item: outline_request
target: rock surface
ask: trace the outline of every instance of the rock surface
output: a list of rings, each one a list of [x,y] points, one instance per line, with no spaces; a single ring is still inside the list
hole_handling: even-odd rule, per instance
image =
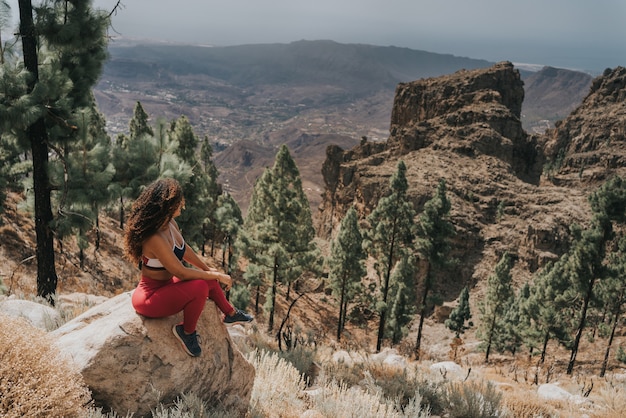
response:
[[[242,416],[247,410],[254,382],[255,371],[253,367],[233,344],[214,304],[209,300],[198,323],[197,333],[201,336],[202,355],[197,358],[192,358],[184,352],[172,332],[173,325],[182,321],[182,313],[162,319],[147,319],[136,314],[131,304],[131,292],[119,295],[89,310],[51,333],[61,351],[72,359],[79,368],[96,404],[115,411],[123,416],[130,412],[137,416],[145,416],[160,403],[169,403],[183,393],[193,393],[210,404],[218,404]]]
[[[10,316],[24,318],[28,320],[33,326],[46,331],[57,328],[62,322],[60,314],[54,308],[38,303],[26,300],[10,299],[6,299],[1,301],[0,302],[0,311]]]

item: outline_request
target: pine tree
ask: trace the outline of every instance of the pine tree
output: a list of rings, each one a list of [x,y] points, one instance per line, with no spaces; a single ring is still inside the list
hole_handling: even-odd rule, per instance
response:
[[[618,325],[621,321],[626,303],[626,236],[622,235],[618,241],[617,250],[609,255],[608,270],[608,275],[600,284],[597,293],[599,304],[607,310],[610,314],[607,346],[600,373],[600,377],[604,377],[608,364],[610,353]]]
[[[173,153],[168,156],[178,164],[175,173],[181,184],[186,202],[186,209],[181,215],[178,220],[179,225],[185,232],[186,239],[198,247],[204,246],[204,236],[201,226],[209,222],[217,197],[211,195],[214,189],[213,181],[205,172],[197,157],[198,139],[189,121],[185,116],[181,117],[172,122],[168,131],[164,136],[171,140]]]
[[[363,238],[357,222],[357,212],[352,206],[342,220],[338,235],[331,243],[331,251],[328,260],[330,286],[339,303],[339,311],[337,327],[337,341],[341,341],[341,335],[347,319],[348,305],[358,293],[362,291],[361,279],[367,274],[364,263],[366,256],[363,246]]]
[[[241,210],[236,202],[229,193],[223,193],[218,199],[215,215],[216,228],[220,231],[223,238],[222,243],[222,266],[229,274],[233,269],[236,258],[234,256],[234,245],[240,230],[243,224],[243,219]]]
[[[504,314],[501,321],[501,332],[496,335],[492,344],[495,349],[499,352],[509,351],[513,356],[522,345],[524,340],[523,335],[523,312],[522,307],[526,301],[524,298],[527,295],[521,291],[512,297],[511,304]]]
[[[447,197],[445,180],[441,179],[438,184],[436,194],[425,205],[422,213],[419,218],[418,227],[418,238],[417,245],[418,253],[427,264],[426,272],[423,277],[421,301],[419,308],[420,316],[414,356],[419,360],[424,320],[430,306],[430,293],[434,286],[434,279],[435,273],[453,263],[450,257],[450,249],[449,240],[454,234],[454,227],[448,219],[451,208],[451,204]]]
[[[607,217],[601,216],[595,219],[590,229],[577,231],[573,234],[576,238],[569,252],[565,269],[565,273],[569,280],[571,286],[568,293],[580,300],[579,309],[575,314],[578,321],[567,370],[567,374],[572,374],[580,341],[586,324],[589,306],[593,295],[593,290],[598,280],[602,278],[605,273],[602,263],[605,255],[605,246],[610,227]]]
[[[268,331],[272,332],[274,324],[275,303],[279,284],[283,284],[287,287],[305,271],[319,269],[320,255],[314,240],[315,234],[309,204],[302,187],[299,171],[286,145],[282,145],[277,154],[273,168],[267,168],[255,184],[250,205],[244,224],[244,233],[240,234],[239,247],[249,261],[251,270],[269,280],[265,308],[268,313]]]
[[[114,174],[114,169],[110,159],[110,140],[106,133],[104,120],[101,114],[97,111],[94,100],[92,109],[85,109],[77,123],[78,130],[77,134],[78,140],[67,143],[63,151],[64,156],[61,164],[51,164],[52,180],[57,184],[62,184],[62,190],[56,201],[58,206],[55,227],[59,241],[73,232],[76,237],[79,249],[79,257],[81,269],[84,262],[84,251],[88,246],[87,231],[96,228],[96,239],[99,239],[98,224],[99,212],[100,208],[109,202],[109,195],[106,190]]]
[[[137,100],[133,113],[133,115],[129,123],[130,136],[130,140],[133,140],[143,136],[154,136],[154,132],[152,128],[148,123],[149,117],[143,108],[140,102]]]
[[[606,244],[614,236],[612,221],[623,222],[626,218],[626,182],[620,177],[613,177],[606,182],[596,191],[590,195],[589,199],[594,215],[591,228],[574,234],[576,239],[570,250],[566,268],[566,272],[572,284],[572,293],[582,301],[578,315],[579,320],[567,370],[567,374],[572,374],[582,334],[586,325],[589,306],[594,296],[594,288],[598,282],[608,277],[609,273],[604,263],[606,254]]]
[[[76,129],[76,110],[89,105],[91,88],[99,77],[106,55],[106,31],[109,21],[107,14],[92,11],[90,1],[80,0],[52,1],[37,8],[37,26],[33,20],[33,8],[30,0],[19,0],[20,20],[20,33],[25,69],[29,72],[22,97],[10,97],[5,106],[17,108],[7,111],[11,116],[13,131],[29,145],[32,156],[35,229],[37,240],[37,294],[53,302],[58,278],[55,269],[52,225],[54,220],[51,207],[52,187],[48,174],[50,148],[65,141],[71,141]],[[46,66],[38,66],[40,62],[45,55]],[[22,109],[21,116],[13,110]],[[16,82],[25,81],[18,78]]]
[[[143,186],[150,183],[158,178],[160,169],[159,164],[159,153],[152,137],[142,136],[131,141],[124,137],[118,137],[112,148],[112,159],[115,170],[115,174],[110,187],[111,192],[119,203],[119,218],[120,228],[124,228],[125,209],[127,205],[127,201],[136,199],[140,192]]]
[[[489,362],[489,356],[493,345],[495,341],[502,334],[502,321],[506,312],[510,307],[513,301],[512,279],[511,274],[512,263],[511,256],[505,252],[501,259],[495,267],[495,273],[488,277],[486,294],[484,300],[479,304],[480,318],[480,324],[478,330],[478,334],[482,340],[486,351],[485,362]]]
[[[464,287],[459,296],[459,300],[458,304],[451,312],[449,318],[445,322],[446,327],[455,333],[455,338],[457,338],[473,325],[471,321],[471,315],[469,301],[469,291],[467,287]],[[469,325],[465,325],[467,321]]]
[[[408,326],[413,318],[415,313],[415,301],[416,297],[415,292],[416,261],[412,255],[405,255],[396,265],[391,276],[389,294],[390,305],[386,327],[386,333],[391,336],[391,340],[392,344],[398,344],[409,332]]]
[[[207,136],[205,136],[201,144],[200,151],[200,158],[199,162],[203,172],[209,179],[209,188],[208,193],[212,198],[213,204],[208,207],[209,216],[207,220],[202,226],[202,234],[205,242],[211,239],[211,256],[214,255],[215,242],[219,230],[216,211],[219,207],[218,200],[222,194],[222,188],[217,179],[219,174],[216,166],[213,161],[213,150],[211,145]],[[201,253],[205,253],[203,244]]]
[[[367,233],[367,247],[369,247],[369,255],[376,260],[375,265],[379,280],[379,289],[380,293],[376,308],[379,314],[379,327],[376,346],[376,352],[380,351],[386,328],[386,322],[389,309],[389,291],[392,284],[392,272],[397,263],[404,257],[408,255],[413,244],[414,224],[415,211],[407,196],[408,185],[406,177],[406,166],[402,160],[397,164],[397,170],[390,179],[390,195],[381,198],[376,207],[368,217],[370,229]]]
[[[567,317],[571,315],[567,310],[570,304],[566,293],[569,286],[569,281],[564,271],[567,255],[564,255],[555,262],[547,265],[537,273],[533,280],[533,285],[529,288],[530,292],[526,302],[522,307],[524,315],[530,317],[531,326],[524,333],[525,344],[530,347],[531,351],[535,348],[541,347],[540,362],[544,363],[550,339],[555,338],[563,345],[571,345],[569,341]]]

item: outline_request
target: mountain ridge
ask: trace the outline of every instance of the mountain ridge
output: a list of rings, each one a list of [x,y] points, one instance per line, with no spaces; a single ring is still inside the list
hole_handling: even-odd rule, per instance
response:
[[[199,137],[207,136],[214,145],[216,159],[219,163],[220,179],[245,212],[255,177],[265,165],[254,167],[246,178],[239,173],[247,158],[265,162],[274,158],[278,146],[304,136],[342,139],[341,146],[357,145],[364,136],[370,141],[384,141],[388,138],[394,93],[397,83],[413,81],[423,77],[444,75],[463,68],[487,67],[493,64],[485,61],[396,47],[385,47],[362,44],[341,44],[331,41],[298,41],[288,44],[247,45],[232,47],[211,47],[180,45],[111,43],[110,49],[111,59],[106,63],[102,77],[95,90],[98,105],[107,120],[109,132],[113,135],[126,131],[135,105],[138,100],[151,117],[173,119],[186,114]],[[566,80],[579,75],[564,70],[549,79],[558,89],[540,81],[545,78],[542,72],[519,71],[523,77],[536,78],[541,88],[525,92],[532,106],[523,105],[522,121],[531,131],[542,131],[555,125],[554,115],[567,114],[587,91],[584,80],[578,84]],[[310,183],[307,195],[314,212],[320,204],[323,185],[320,169],[326,154],[294,151],[294,158]],[[532,103],[540,103],[547,94],[563,98],[561,103],[553,98],[550,116],[545,110],[533,111]],[[192,62],[199,56],[220,71],[209,74],[196,69],[205,64]],[[238,142],[242,144],[229,152],[224,150]],[[209,58],[217,55],[219,59],[212,62]]]

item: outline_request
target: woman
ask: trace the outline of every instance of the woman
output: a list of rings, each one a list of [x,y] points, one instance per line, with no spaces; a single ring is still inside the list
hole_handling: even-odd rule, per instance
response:
[[[225,315],[223,322],[229,324],[253,321],[252,317],[244,312],[234,308],[227,300],[221,285],[228,291],[232,285],[231,277],[208,266],[185,242],[175,220],[184,208],[185,202],[180,185],[175,179],[161,179],[151,184],[144,190],[133,204],[126,226],[125,235],[125,253],[130,260],[141,265],[141,279],[132,296],[132,303],[137,313],[150,318],[161,318],[183,311],[183,323],[173,326],[173,333],[181,343],[184,350],[191,356],[199,356],[201,352],[196,332],[196,326],[208,296]],[[189,263],[192,267],[184,266],[183,261]]]

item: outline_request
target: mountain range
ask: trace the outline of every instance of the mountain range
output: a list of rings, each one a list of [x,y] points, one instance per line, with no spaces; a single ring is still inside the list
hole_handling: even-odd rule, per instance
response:
[[[288,144],[300,169],[307,195],[314,210],[319,206],[324,186],[320,172],[327,145],[334,144],[347,148],[358,144],[364,136],[372,141],[384,141],[389,137],[390,118],[396,86],[400,83],[449,74],[461,69],[485,68],[495,64],[488,61],[396,47],[386,47],[358,44],[342,44],[331,41],[300,41],[287,44],[269,44],[214,47],[149,43],[140,44],[112,41],[109,48],[110,57],[95,91],[97,102],[108,123],[110,135],[127,131],[135,104],[138,100],[154,121],[158,118],[173,119],[185,114],[189,118],[198,136],[207,136],[213,144],[221,182],[246,212],[252,185],[265,166],[271,165],[278,146]],[[592,78],[589,74],[548,67],[536,72],[519,69],[526,86],[521,121],[526,130],[541,132],[572,111],[588,91]]]

